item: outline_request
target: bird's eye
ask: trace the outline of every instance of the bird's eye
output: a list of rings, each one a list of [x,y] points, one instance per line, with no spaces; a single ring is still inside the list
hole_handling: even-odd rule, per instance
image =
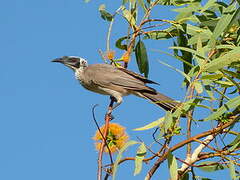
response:
[[[75,58],[71,58],[71,59],[72,62],[76,62],[79,61]]]

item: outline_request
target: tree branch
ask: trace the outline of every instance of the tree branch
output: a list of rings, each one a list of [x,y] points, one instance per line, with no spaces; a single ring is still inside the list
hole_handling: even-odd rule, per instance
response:
[[[107,142],[106,141],[109,127],[109,123],[111,119],[111,113],[107,113],[105,116],[105,126],[103,134],[103,141],[102,141],[98,156],[98,166],[97,179],[100,180],[102,179],[102,158],[104,150],[104,148],[107,144]],[[115,101],[114,98],[111,98],[111,101],[108,108],[108,112],[111,112],[114,102]],[[112,153],[110,152],[109,152],[110,154]]]
[[[238,120],[240,119],[240,116],[234,116],[230,118],[232,120],[222,125],[205,132],[202,133],[194,136],[181,142],[177,144],[172,147],[161,156],[155,163],[151,169],[150,169],[145,178],[145,180],[150,180],[153,175],[156,171],[162,162],[166,160],[168,153],[172,152],[178,149],[191,142],[195,141],[195,139],[199,139],[204,137],[209,136],[207,140],[211,140],[212,137],[210,137],[212,134],[212,136],[220,133],[226,128],[227,128],[232,125]],[[196,156],[197,152],[197,150],[195,154]],[[201,148],[197,149],[200,150],[200,149]],[[200,153],[199,151],[198,155]],[[201,147],[202,149],[202,146]]]

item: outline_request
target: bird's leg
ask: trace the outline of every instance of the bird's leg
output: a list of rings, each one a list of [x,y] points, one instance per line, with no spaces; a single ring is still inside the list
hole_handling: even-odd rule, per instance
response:
[[[112,112],[115,107],[114,106],[114,102],[117,102],[116,98],[112,96],[110,96],[110,101],[111,99],[109,106],[108,105],[108,110],[106,114],[106,116],[109,116],[111,121],[113,118],[114,120],[114,118],[111,113],[112,113]]]

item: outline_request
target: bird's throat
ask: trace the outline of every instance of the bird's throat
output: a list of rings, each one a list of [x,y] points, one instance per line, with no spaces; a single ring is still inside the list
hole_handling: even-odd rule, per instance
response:
[[[75,78],[81,82],[82,82],[83,78],[82,80],[84,71],[85,68],[83,67],[79,67],[81,68],[76,69],[75,74]]]

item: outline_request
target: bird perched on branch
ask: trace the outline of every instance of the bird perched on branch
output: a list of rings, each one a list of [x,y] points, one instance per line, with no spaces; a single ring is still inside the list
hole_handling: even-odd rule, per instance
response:
[[[151,101],[161,107],[167,111],[174,111],[179,105],[179,103],[169,97],[162,94],[158,92],[154,89],[146,85],[146,83],[157,84],[157,83],[146,78],[138,74],[128,70],[124,68],[118,67],[108,64],[96,64],[88,65],[87,61],[81,57],[71,56],[63,56],[63,57],[52,60],[52,62],[57,62],[61,63],[70,68],[75,72],[76,79],[80,81],[81,85],[85,88],[89,90],[100,94],[107,95],[114,97],[116,102],[112,108],[112,110],[114,109],[122,103],[122,97],[131,94],[147,99]]]

